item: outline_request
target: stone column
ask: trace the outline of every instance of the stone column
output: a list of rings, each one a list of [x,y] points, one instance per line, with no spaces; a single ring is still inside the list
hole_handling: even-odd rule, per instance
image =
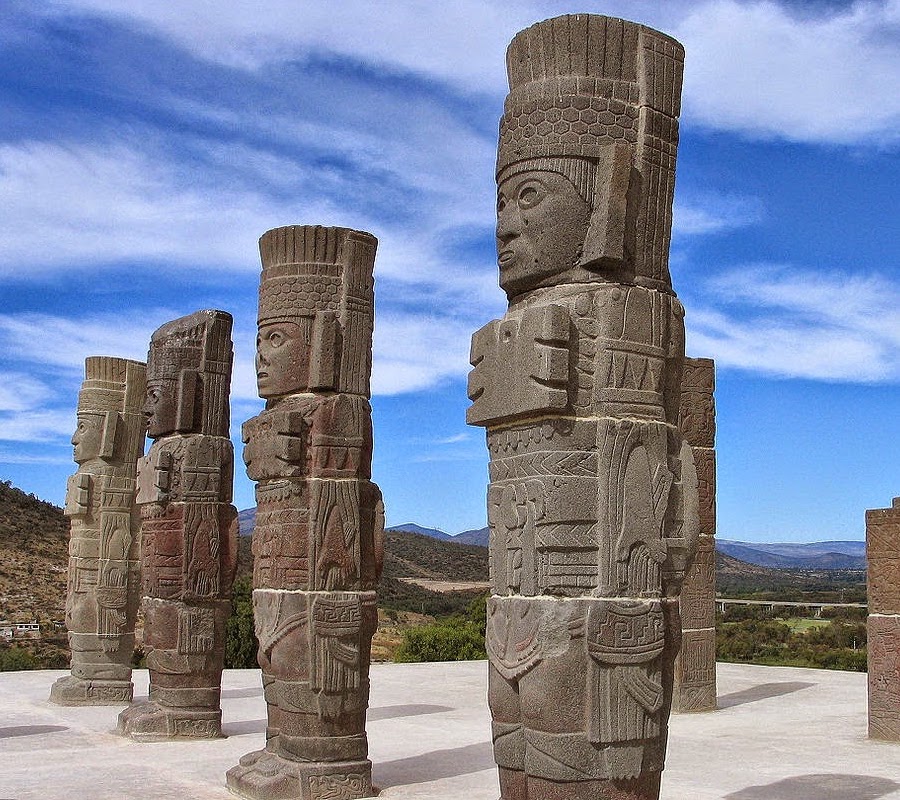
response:
[[[510,90],[500,124],[497,242],[500,283],[509,300],[508,314],[477,331],[472,340],[468,423],[486,427],[490,458],[488,504],[492,593],[488,607],[489,701],[492,713],[494,750],[503,800],[658,799],[680,626],[677,596],[698,539],[697,480],[690,449],[677,428],[684,341],[683,308],[671,288],[668,260],[683,50],[675,40],[638,24],[598,16],[572,15],[544,21],[516,35],[507,51]]]
[[[229,436],[229,394],[232,364],[231,315],[207,309],[165,324],[152,335],[148,360],[146,403],[147,435],[154,440],[147,455],[138,462],[138,499],[141,515],[144,627],[144,644],[150,679],[150,701],[133,705],[119,715],[118,732],[142,742],[174,738],[213,738],[221,736],[220,682],[224,659],[225,629],[237,559],[237,511],[231,503],[233,476],[233,449]]]
[[[257,514],[254,535],[254,613],[268,717],[266,749],[245,755],[227,774],[228,789],[242,797],[262,799],[351,800],[373,794],[365,728],[371,639],[377,624],[375,589],[382,562],[383,510],[379,489],[370,479],[372,436],[369,388],[373,323],[375,237],[341,227],[291,226],[270,230],[259,240],[262,260],[256,364],[259,394],[266,400],[266,410],[243,424],[244,459],[249,477],[256,481]]]
[[[868,734],[870,738],[900,742],[900,545],[900,498],[894,498],[891,508],[867,510],[866,517],[867,593],[868,604],[867,637],[868,698]]]
[[[694,562],[685,579],[680,596],[680,609],[682,624],[682,646],[675,665],[673,710],[677,712],[703,712],[716,710],[715,595],[715,498],[716,476],[715,447],[715,367],[712,359],[685,358],[682,378],[679,428],[684,439],[691,447],[698,477],[700,534],[698,549]]]
[[[71,675],[58,679],[51,688],[50,701],[63,705],[125,704],[132,700],[131,665],[139,593],[140,559],[139,522],[135,506],[135,473],[137,459],[142,455],[145,425],[141,411],[146,387],[146,369],[143,363],[105,356],[95,356],[85,359],[85,379],[78,397],[77,426],[72,442],[78,470],[68,481],[65,512],[70,519],[70,533],[66,619],[71,657]]]

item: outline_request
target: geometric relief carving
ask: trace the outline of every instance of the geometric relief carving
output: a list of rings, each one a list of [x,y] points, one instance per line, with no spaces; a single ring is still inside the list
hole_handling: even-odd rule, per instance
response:
[[[698,629],[711,629],[715,627],[715,546],[713,537],[700,536],[697,553],[692,566],[685,579],[680,597],[680,607],[683,631]]]
[[[711,359],[686,359],[682,376],[679,421],[679,428],[686,442],[690,444],[698,480],[700,543],[694,565],[685,578],[680,600],[683,636],[682,653],[676,663],[673,709],[678,712],[712,711],[716,709],[714,628],[715,624],[715,597],[716,465],[714,444],[715,430],[715,365]]]
[[[174,738],[215,738],[221,735],[220,683],[224,660],[225,624],[230,611],[230,596],[237,563],[237,511],[231,504],[233,475],[233,449],[229,436],[229,394],[232,362],[231,315],[221,311],[200,311],[165,324],[152,335],[148,357],[147,388],[143,409],[147,435],[153,440],[148,453],[138,463],[137,502],[140,507],[143,581],[144,639],[150,680],[149,701],[131,706],[119,715],[118,731],[140,742]]]
[[[136,477],[135,466],[143,448],[144,424],[141,408],[146,387],[146,369],[143,363],[105,356],[92,356],[85,360],[85,378],[78,396],[76,431],[72,438],[78,471],[68,479],[65,512],[70,520],[69,570],[66,609],[66,618],[71,654],[71,674],[54,682],[49,700],[62,705],[96,705],[129,702],[132,696],[131,667],[139,592],[139,521],[135,506]]]
[[[371,639],[377,624],[374,587],[380,574],[384,517],[380,491],[370,478],[372,447],[371,410],[368,402],[374,291],[372,276],[376,241],[371,235],[343,228],[290,226],[266,232],[259,242],[262,260],[256,366],[259,394],[267,401],[265,410],[242,425],[247,476],[256,481],[257,513],[252,545],[254,554],[253,597],[260,664],[269,721],[266,749],[245,755],[226,775],[228,788],[239,796],[264,800],[353,800],[373,794],[365,733]]]
[[[887,614],[900,614],[900,508],[870,510],[866,512],[866,541],[868,596],[870,613]]]
[[[716,709],[715,640],[715,629],[685,630],[682,635],[681,649],[675,663],[675,683],[673,705],[681,713],[712,711]]]
[[[499,419],[509,419],[532,413],[562,411],[568,404],[569,353],[568,348],[570,323],[566,310],[560,306],[552,305],[541,308],[526,310],[520,319],[507,318],[502,321],[491,322],[473,336],[471,360],[473,367],[469,377],[468,395],[472,402],[467,414],[469,424],[483,424]]]
[[[697,471],[699,500],[699,516],[701,531],[704,535],[715,536],[716,512],[716,467],[715,450],[710,448],[691,447]]]
[[[893,616],[868,615],[868,702],[869,734],[871,738],[900,741],[900,618]]]
[[[713,448],[715,437],[715,403],[714,399],[715,379],[714,364],[713,359],[685,358],[681,384],[679,427],[686,441],[693,447]]]
[[[617,798],[625,790],[630,800],[658,799],[676,649],[681,633],[676,601],[702,532],[714,530],[714,462],[707,458],[699,468],[678,427],[684,345],[684,310],[671,288],[668,259],[683,50],[673,39],[634,23],[593,15],[569,15],[540,22],[515,36],[507,53],[510,91],[504,104],[496,168],[498,280],[509,301],[507,314],[472,335],[467,422],[486,428],[490,461],[487,497],[491,584],[486,638],[494,748],[502,800]],[[710,549],[695,574],[708,574],[712,563]],[[709,406],[695,425],[709,430]],[[708,493],[701,503],[698,482]]]

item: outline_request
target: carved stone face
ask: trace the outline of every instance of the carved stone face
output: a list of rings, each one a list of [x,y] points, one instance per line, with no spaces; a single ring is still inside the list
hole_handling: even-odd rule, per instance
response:
[[[310,339],[309,330],[299,324],[290,322],[276,322],[262,325],[258,333],[256,363],[258,394],[264,398],[275,397],[307,389],[309,380]]]
[[[576,266],[583,249],[591,213],[590,205],[581,197],[573,183],[564,176],[553,172],[531,171],[510,176],[498,186],[496,233],[501,286],[510,297],[536,287],[554,285],[556,278]]]
[[[74,446],[74,462],[81,464],[99,458],[102,446],[103,428],[104,419],[102,415],[95,414],[79,413],[77,417],[77,426],[70,443]]]
[[[147,385],[146,399],[142,410],[146,420],[148,437],[154,439],[175,432],[177,407],[176,388],[174,381],[156,381]]]

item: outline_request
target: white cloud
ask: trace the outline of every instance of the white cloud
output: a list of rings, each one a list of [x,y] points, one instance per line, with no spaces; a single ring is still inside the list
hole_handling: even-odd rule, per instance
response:
[[[0,440],[19,442],[49,442],[58,443],[71,436],[75,426],[74,403],[71,411],[40,409],[42,408],[16,412],[0,412]]]
[[[802,10],[766,0],[715,0],[695,4],[671,31],[687,47],[683,122],[755,136],[782,138],[799,142],[876,145],[898,142],[900,126],[900,20],[897,2],[859,1],[842,8],[805,6]]]
[[[706,305],[694,303],[687,318],[689,354],[713,357],[721,367],[735,367],[769,375],[834,381],[893,382],[900,380],[900,290],[879,275],[861,276],[824,270],[817,272],[780,267],[755,265],[731,270],[708,283],[709,294]]]
[[[468,372],[469,339],[474,328],[470,321],[435,315],[387,313],[376,320],[372,381],[373,394],[388,395],[429,388],[451,378],[463,378]]]
[[[793,4],[771,0],[669,0],[664,4],[639,0],[612,0],[596,11],[640,21],[671,33],[687,47],[684,121],[752,136],[777,137],[801,142],[874,144],[896,142],[900,107],[900,18],[897,0],[861,0],[845,6]],[[213,14],[202,0],[147,0],[139,4],[115,0],[59,0],[50,7],[57,13],[96,12],[154,30],[203,59],[249,70],[315,55],[348,57],[380,69],[391,68],[423,75],[466,91],[502,95],[506,90],[503,60],[506,44],[517,31],[541,19],[572,10],[567,2],[548,0],[511,4],[494,0],[460,0],[443,4],[398,0],[388,4],[349,0],[340,3],[284,0],[230,3]]]
[[[763,218],[762,205],[758,198],[730,195],[725,195],[709,192],[696,192],[685,198],[677,194],[673,210],[673,235],[678,236],[704,235],[728,231],[758,223]]]
[[[46,454],[28,454],[20,452],[10,452],[0,447],[0,463],[9,464],[55,465],[73,465],[72,457],[66,457],[61,455],[57,456]]]
[[[49,387],[44,383],[20,372],[0,370],[0,412],[17,412],[26,410],[33,407],[47,397],[50,392]]]
[[[21,278],[21,265],[28,262],[32,274],[58,269],[96,270],[98,263],[137,260],[171,261],[197,269],[257,269],[256,240],[276,215],[271,203],[247,193],[218,194],[196,188],[202,178],[194,166],[170,162],[149,141],[138,145],[53,144],[34,141],[0,146],[0,205],[6,209],[4,237],[0,238],[0,273]]]
[[[339,3],[283,0],[232,1],[212,14],[208,2],[185,0],[174,4],[166,0],[145,0],[139,4],[114,0],[69,0],[54,3],[58,11],[71,14],[73,7],[137,22],[166,36],[199,57],[230,66],[249,69],[312,55],[338,54],[378,65],[455,79],[468,85],[500,86],[503,79],[503,56],[509,30],[526,26],[540,17],[537,7],[557,4],[520,3],[518,7],[480,0],[456,0],[452,3],[423,3],[412,0],[394,0],[390,3],[374,3],[367,0],[343,0]]]
[[[144,361],[146,357],[150,337],[156,326],[154,320],[164,321],[178,315],[151,309],[141,318],[146,321],[135,323],[116,314],[67,317],[36,313],[20,314],[0,314],[0,348],[9,358],[23,362],[64,368],[72,374],[81,374],[86,356],[107,354]]]
[[[441,446],[454,444],[471,441],[473,436],[468,432],[463,432],[457,434],[439,439],[434,441],[433,444]]]

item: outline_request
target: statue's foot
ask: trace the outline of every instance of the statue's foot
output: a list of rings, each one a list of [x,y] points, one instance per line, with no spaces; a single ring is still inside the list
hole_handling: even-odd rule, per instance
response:
[[[528,797],[543,800],[659,800],[660,788],[660,772],[652,772],[638,778],[627,780],[596,780],[565,782],[560,782],[528,776]]]
[[[289,760],[266,750],[261,750],[244,755],[238,765],[227,771],[226,780],[230,792],[251,800],[358,800],[375,796],[378,792],[371,786],[371,762],[364,760],[348,762],[302,762]]]
[[[148,742],[172,739],[205,739],[222,738],[221,725],[221,710],[198,710],[165,708],[152,701],[131,706],[119,714],[117,732],[138,741]]]
[[[112,705],[127,704],[131,702],[133,697],[133,684],[129,681],[105,680],[88,680],[69,675],[59,679],[52,685],[49,700],[55,704],[67,706],[96,705]]]

